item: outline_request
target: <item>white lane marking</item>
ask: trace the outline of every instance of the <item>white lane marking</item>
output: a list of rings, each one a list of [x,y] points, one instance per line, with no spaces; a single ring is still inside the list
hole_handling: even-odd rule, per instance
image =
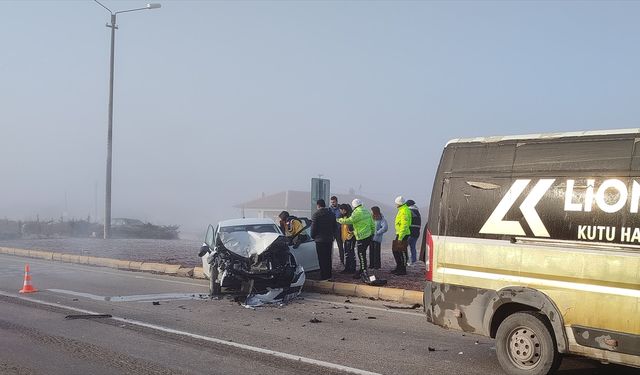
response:
[[[201,296],[207,294],[199,293],[165,293],[141,295],[119,296],[101,296],[88,293],[78,292],[69,290],[55,289],[46,289],[55,293],[65,294],[87,298],[99,301],[124,302],[138,302],[161,301],[182,300],[201,299]],[[342,306],[361,308],[376,311],[422,317],[426,315],[420,313],[404,311],[398,311],[386,308],[381,308],[351,303],[342,303],[306,297],[303,300],[319,303],[325,303]]]
[[[140,295],[118,296],[108,297],[110,301],[115,302],[143,302],[163,300],[166,301],[175,300],[198,299],[202,299],[203,296],[208,298],[208,294],[201,293],[166,293],[154,294]]]
[[[55,289],[48,289],[46,290],[56,293],[64,294],[88,298],[94,300],[100,301],[123,302],[138,302],[161,301],[179,300],[196,299],[200,299],[208,294],[198,293],[164,293],[140,295],[118,296],[103,296],[69,290]]]
[[[343,306],[363,308],[366,309],[377,311],[407,315],[422,317],[425,317],[426,315],[422,313],[411,312],[407,311],[399,311],[391,309],[386,308],[382,308],[357,304],[351,303],[343,303],[324,300],[312,298],[304,297],[304,300],[314,302],[319,302],[326,303]]]
[[[289,360],[308,364],[359,375],[381,375],[381,374],[315,359],[257,347],[218,339],[213,337],[200,335],[174,329],[148,323],[140,321],[113,316],[111,319],[124,323],[152,329],[164,332],[193,338],[231,347],[255,352]],[[38,300],[0,291],[1,295],[48,306],[62,308],[86,314],[98,314],[100,313],[64,305]]]
[[[45,290],[53,292],[55,293],[66,294],[75,296],[88,298],[93,300],[102,301],[106,301],[106,297],[92,294],[88,293],[77,292],[73,291],[57,289],[47,289]]]

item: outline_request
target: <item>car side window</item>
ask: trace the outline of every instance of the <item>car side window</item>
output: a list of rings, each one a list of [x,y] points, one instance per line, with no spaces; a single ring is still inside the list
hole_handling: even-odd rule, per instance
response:
[[[211,224],[209,226],[206,233],[204,242],[211,248],[214,242],[214,230]]]
[[[314,240],[311,237],[311,230],[310,228],[311,224],[311,220],[305,217],[301,217],[303,218],[299,218],[302,224],[305,229],[301,232],[301,235],[303,235],[303,242],[310,242]]]

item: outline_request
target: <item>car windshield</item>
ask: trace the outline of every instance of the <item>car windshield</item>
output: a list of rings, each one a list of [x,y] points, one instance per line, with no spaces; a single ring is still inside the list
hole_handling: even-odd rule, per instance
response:
[[[250,232],[265,233],[279,233],[279,232],[275,224],[256,224],[252,225],[240,225],[224,227],[220,227],[220,232],[224,233],[241,232],[247,232],[252,231]]]

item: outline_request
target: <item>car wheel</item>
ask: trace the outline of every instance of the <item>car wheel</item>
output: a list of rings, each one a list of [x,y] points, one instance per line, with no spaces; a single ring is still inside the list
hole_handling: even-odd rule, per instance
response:
[[[219,268],[214,265],[210,265],[210,275],[209,279],[210,295],[213,296],[220,295],[221,293],[221,286],[219,282],[218,281],[218,269]]]
[[[546,317],[542,314],[537,312],[518,312],[507,317],[499,326],[496,336],[496,349],[498,361],[507,374],[514,375],[544,375],[553,373],[559,366],[562,358],[558,352],[552,328]]]

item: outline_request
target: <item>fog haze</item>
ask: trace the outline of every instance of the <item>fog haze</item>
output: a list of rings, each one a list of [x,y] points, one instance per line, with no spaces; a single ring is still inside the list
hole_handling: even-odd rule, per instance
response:
[[[207,223],[240,215],[239,203],[284,190],[310,190],[310,179],[321,174],[330,179],[333,193],[355,191],[390,205],[399,193],[425,207],[443,145],[451,138],[493,135],[640,127],[640,83],[638,77],[640,34],[640,2],[378,2],[162,1],[162,9],[119,14],[116,36],[113,159],[113,217],[131,217],[162,224],[179,224],[185,232],[203,232]],[[93,1],[1,1],[0,16],[0,216],[13,219],[95,217],[102,221],[104,208],[110,29],[105,27],[110,14]],[[145,6],[145,1],[103,1],[113,11]]]

